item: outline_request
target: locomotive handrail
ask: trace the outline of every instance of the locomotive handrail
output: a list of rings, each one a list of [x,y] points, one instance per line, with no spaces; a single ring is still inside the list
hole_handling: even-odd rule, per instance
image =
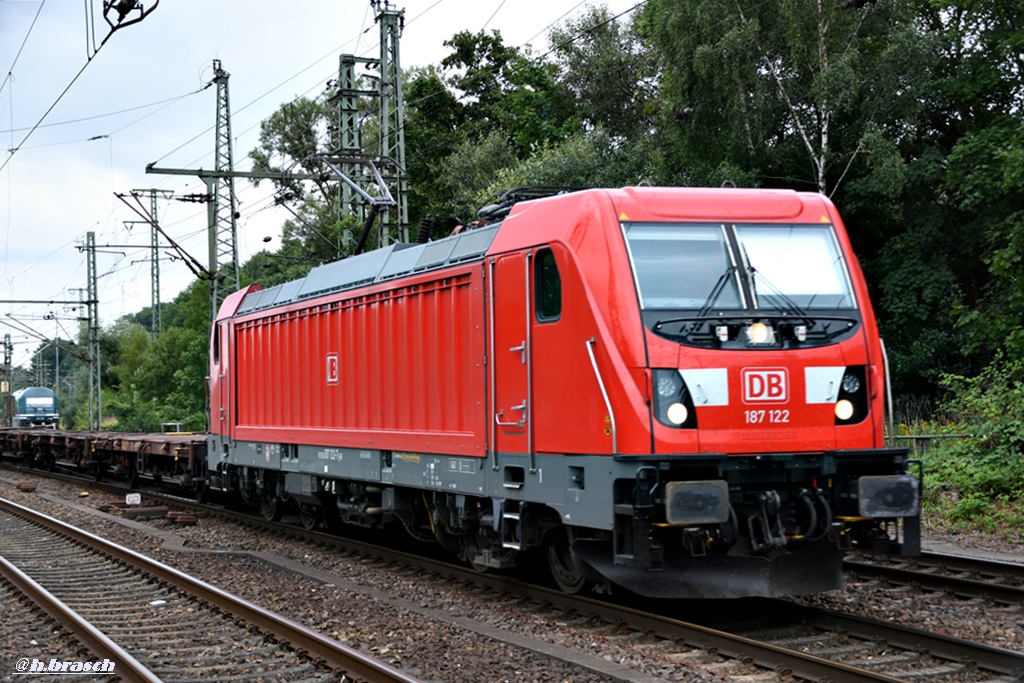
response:
[[[495,357],[494,322],[494,281],[495,259],[491,258],[483,274],[487,295],[487,340],[488,346],[485,357],[485,362],[488,369],[488,388],[489,404],[487,408],[488,412],[496,410],[496,393],[495,384],[496,378]],[[496,441],[496,424],[489,424],[487,449],[489,454],[493,454],[492,463],[492,470],[496,472],[499,468]]]
[[[883,418],[888,425],[889,445],[895,444],[894,407],[892,393],[892,385],[890,379],[890,372],[889,361],[884,341],[879,335],[879,343],[882,355],[883,371],[886,393],[884,404],[888,414],[886,419],[883,414]],[[883,413],[887,412],[883,409]]]
[[[532,345],[531,288],[531,264],[534,254],[533,250],[528,250],[525,255],[524,264],[524,287],[526,296],[525,317],[525,338],[523,345],[522,359],[526,367],[527,396],[523,404],[523,418],[526,422],[526,446],[529,457],[529,473],[534,475],[538,472],[533,437],[533,422],[529,412],[533,407],[533,399]]]
[[[603,379],[597,364],[593,348],[596,342],[595,338],[591,337],[585,344],[604,402],[609,415],[612,441],[612,450],[613,454],[618,453],[617,442],[617,430],[615,417]]]

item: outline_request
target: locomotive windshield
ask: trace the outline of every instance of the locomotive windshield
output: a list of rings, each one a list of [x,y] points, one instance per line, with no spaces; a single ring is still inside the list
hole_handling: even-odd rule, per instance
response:
[[[713,291],[717,289],[716,306],[722,308],[741,308],[741,302],[735,265],[735,257],[728,248],[723,227],[719,225],[629,224],[625,228],[643,309],[701,309]]]
[[[737,225],[736,230],[739,242],[750,268],[755,297],[759,308],[781,308],[787,305],[786,299],[804,309],[831,309],[854,308],[854,302],[845,263],[839,250],[831,225]]]
[[[833,343],[851,333],[859,321],[849,273],[831,224],[773,224],[623,223],[623,228],[633,268],[645,325],[656,334],[684,344],[722,348],[755,346],[778,348],[793,344],[808,345]],[[770,325],[772,330],[766,342],[754,344],[742,332],[757,321]]]
[[[818,309],[849,309],[855,306],[845,262],[840,251],[831,225],[719,224],[635,223],[624,225],[642,306],[646,310],[659,309],[725,311],[743,309],[805,310]]]

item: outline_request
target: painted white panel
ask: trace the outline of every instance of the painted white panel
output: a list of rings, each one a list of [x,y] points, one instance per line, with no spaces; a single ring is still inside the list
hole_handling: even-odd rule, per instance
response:
[[[837,399],[841,381],[846,368],[842,366],[835,367],[809,367],[805,368],[806,403],[811,404],[835,403]]]
[[[685,382],[693,399],[695,407],[710,406],[729,406],[728,376],[725,367],[717,369],[684,369],[679,371]]]

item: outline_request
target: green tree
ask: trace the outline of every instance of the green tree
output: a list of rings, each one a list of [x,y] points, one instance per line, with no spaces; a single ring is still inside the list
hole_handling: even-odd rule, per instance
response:
[[[407,98],[406,129],[407,155],[412,196],[410,218],[414,223],[423,218],[436,218],[432,237],[445,236],[456,223],[472,219],[484,191],[491,186],[498,172],[526,158],[544,146],[556,144],[581,130],[582,122],[571,90],[559,80],[556,64],[532,57],[529,51],[505,45],[498,31],[473,33],[461,31],[444,43],[451,51],[439,66],[414,71],[406,87]]]
[[[557,69],[552,63],[530,58],[529,51],[505,45],[498,31],[473,33],[462,31],[443,43],[453,51],[441,61],[448,84],[459,95],[463,105],[463,124],[466,136],[471,139],[481,139],[495,130],[503,131],[519,157],[527,155],[538,144],[562,139],[581,128],[575,101],[570,91],[556,80]]]
[[[1017,354],[1020,348],[1021,288],[1019,277],[1022,185],[1014,170],[1016,150],[1020,149],[1024,84],[1021,51],[1024,40],[1024,6],[992,0],[919,0],[913,4],[922,41],[931,47],[928,76],[915,82],[915,93],[924,105],[923,112],[898,140],[907,169],[897,201],[878,202],[876,206],[894,207],[898,220],[867,269],[877,282],[882,304],[883,330],[889,339],[903,340],[893,346],[894,366],[904,390],[935,392],[940,386],[940,375],[945,372],[971,377],[1002,348]],[[862,194],[865,205],[873,200],[869,193]]]
[[[358,231],[354,231],[351,224],[343,219],[340,203],[340,179],[319,160],[319,155],[332,149],[337,112],[329,98],[299,98],[283,105],[262,123],[259,145],[248,154],[254,161],[253,168],[257,172],[307,174],[308,179],[269,179],[278,191],[277,202],[291,211],[295,217],[286,222],[285,228],[293,236],[301,236],[304,242],[302,250],[314,253],[307,261],[314,263],[319,259],[335,260],[350,253],[358,238]]]
[[[653,0],[644,8],[639,28],[662,55],[664,72],[661,126],[669,172],[682,182],[717,185],[734,173],[739,184],[795,186],[832,194],[879,141],[885,129],[877,123],[897,110],[914,117],[915,100],[908,87],[919,68],[920,51],[914,40],[914,18],[905,2],[887,2],[852,11],[827,0],[788,0],[779,4],[745,0]]]
[[[747,0],[650,0],[639,20],[641,32],[660,55],[664,73],[658,138],[666,160],[663,181],[714,185],[729,177],[741,184],[811,188],[831,195],[843,213],[854,247],[865,267],[891,357],[898,391],[935,394],[943,371],[971,377],[1001,347],[1017,349],[1022,308],[1019,277],[1021,187],[1013,171],[1024,100],[1022,58],[1024,6],[992,0],[887,0],[862,6],[822,0],[791,0],[768,4]]]
[[[579,115],[588,130],[601,129],[611,138],[603,141],[606,145],[614,141],[635,145],[652,131],[658,106],[659,66],[655,53],[644,43],[633,22],[616,20],[607,7],[589,7],[580,14],[568,19],[550,32],[549,39],[552,45],[551,57],[558,68],[557,80],[574,95]]]
[[[330,196],[332,184],[328,182],[329,175],[324,176],[322,167],[312,156],[327,148],[329,125],[336,116],[326,100],[301,97],[284,104],[261,123],[259,145],[249,153],[254,171],[266,173],[301,173],[313,175],[312,181],[281,180],[275,179],[271,181],[282,193],[294,198],[301,198],[307,196],[310,181],[322,196]]]
[[[177,295],[172,302],[163,304],[162,318],[165,328],[180,327],[201,332],[205,334],[209,332],[210,320],[210,282],[196,279]]]
[[[116,383],[104,385],[104,413],[106,418],[115,418],[120,431],[158,431],[159,420],[156,416],[158,405],[153,392],[152,379],[146,366],[151,347],[150,333],[141,326],[123,320],[112,327],[111,334],[117,339],[118,353],[116,359],[109,366],[116,379]]]
[[[160,337],[158,345],[165,350],[158,354],[173,358],[175,364],[170,383],[158,398],[162,406],[161,412],[162,422],[180,422],[186,431],[202,431],[208,429],[206,392],[207,388],[209,336],[205,332],[180,328],[173,328]]]
[[[650,156],[637,151],[643,147],[616,143],[602,128],[586,133],[580,133],[556,143],[544,144],[529,157],[496,170],[484,192],[476,195],[478,206],[489,196],[513,187],[535,185],[573,188],[596,187],[613,187],[639,184],[657,171]]]
[[[464,108],[455,94],[447,86],[439,66],[431,66],[407,72],[404,90],[406,97],[405,132],[407,169],[409,177],[409,219],[415,224],[423,218],[455,215],[462,211],[463,203],[451,195],[451,184],[443,168],[446,161],[461,156],[454,152],[468,140],[467,135],[462,126],[464,119]],[[437,237],[442,236],[445,221],[439,219]]]

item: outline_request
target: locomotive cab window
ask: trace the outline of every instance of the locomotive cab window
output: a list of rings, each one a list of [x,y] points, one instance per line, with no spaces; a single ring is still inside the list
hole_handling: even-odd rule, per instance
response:
[[[536,255],[534,268],[535,278],[535,308],[537,320],[541,322],[553,322],[560,318],[562,304],[561,299],[561,279],[555,258],[551,249],[541,249]]]
[[[659,336],[687,345],[709,348],[764,349],[833,344],[853,333],[860,319],[850,274],[832,224],[728,223],[622,223],[645,326]]]
[[[634,223],[623,225],[642,305],[645,310],[696,309],[709,312],[756,309],[777,311],[791,309],[794,305],[805,309],[851,309],[855,307],[849,276],[831,225]]]

